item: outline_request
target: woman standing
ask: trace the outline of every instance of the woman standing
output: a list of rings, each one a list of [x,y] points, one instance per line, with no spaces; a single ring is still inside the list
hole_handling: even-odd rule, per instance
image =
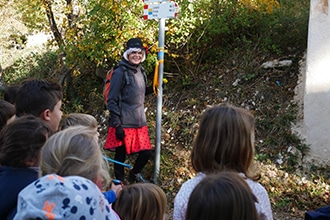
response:
[[[144,108],[145,95],[152,92],[152,88],[146,88],[146,76],[145,71],[141,64],[146,59],[146,52],[143,46],[141,39],[137,38],[132,38],[126,42],[126,49],[121,60],[115,70],[112,76],[110,90],[108,96],[107,108],[110,112],[110,120],[108,133],[104,149],[111,150],[115,150],[115,161],[124,162],[127,154],[132,154],[137,153],[139,154],[135,162],[133,169],[129,171],[128,181],[131,183],[137,182],[141,177],[140,173],[148,161],[151,155],[151,151],[152,147],[150,141]],[[115,163],[114,166],[115,175],[118,180],[124,181],[124,166]]]

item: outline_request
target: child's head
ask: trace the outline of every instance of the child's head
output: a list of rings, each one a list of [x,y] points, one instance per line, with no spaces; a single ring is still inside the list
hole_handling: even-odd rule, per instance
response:
[[[0,131],[1,131],[3,127],[11,122],[15,119],[15,112],[16,114],[15,106],[12,104],[6,101],[2,100],[0,100]]]
[[[30,184],[19,193],[18,198],[17,213],[14,219],[96,219],[116,219],[111,209],[109,204],[97,186],[91,181],[83,177],[75,176],[62,177],[55,174],[50,174],[39,179]]]
[[[98,123],[95,117],[91,115],[83,113],[70,113],[62,118],[61,130],[65,129],[72,126],[79,125],[88,126],[88,127],[97,129]]]
[[[16,102],[16,97],[20,87],[19,85],[13,85],[11,86],[10,86],[5,89],[4,96],[4,100],[5,100],[11,103],[11,104],[15,104]]]
[[[102,181],[103,186],[107,186],[110,179],[105,160],[103,160],[101,150],[98,144],[98,140],[96,136],[97,131],[91,129],[85,126],[72,126],[56,133],[46,142],[42,151],[40,169],[42,176],[53,173],[55,173],[61,176],[68,176],[75,175],[84,177],[91,180],[99,185]]]
[[[44,144],[50,135],[52,135],[52,132],[48,125],[42,120],[33,116],[23,116],[15,120],[2,129],[0,133],[0,164],[2,165],[16,167],[32,167],[39,166],[40,156],[40,152]]]
[[[191,155],[192,167],[198,172],[211,173],[226,170],[230,170],[243,173],[251,178],[250,173],[251,165],[253,164],[254,154],[254,117],[247,110],[227,104],[223,104],[206,109],[206,110],[202,115],[197,135],[194,141],[193,148]]]
[[[186,220],[199,220],[201,219],[216,220],[220,218],[228,220],[257,220],[258,217],[255,205],[256,199],[248,185],[241,175],[235,172],[219,172],[221,173],[208,175],[195,187],[190,196],[187,208],[186,216]]]
[[[44,120],[49,124],[53,131],[53,132],[57,131],[62,115],[61,107],[63,94],[60,85],[46,80],[40,79],[31,79],[23,83],[17,94],[16,99],[16,113],[19,117],[24,115],[31,114]]]
[[[154,184],[150,183],[138,183],[126,186],[120,193],[118,197],[114,206],[114,209],[121,219],[128,220],[163,220],[167,209],[167,199],[165,194],[162,189],[158,186]]]

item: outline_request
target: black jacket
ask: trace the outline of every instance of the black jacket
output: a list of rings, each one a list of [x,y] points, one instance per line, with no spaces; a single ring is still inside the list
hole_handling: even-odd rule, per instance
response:
[[[0,168],[0,219],[12,219],[16,213],[17,201],[18,195],[21,190],[34,181],[38,179],[38,172],[30,168],[21,168],[2,166]]]

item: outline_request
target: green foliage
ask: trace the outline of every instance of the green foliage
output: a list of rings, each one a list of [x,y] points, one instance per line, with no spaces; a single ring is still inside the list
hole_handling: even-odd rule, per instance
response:
[[[289,198],[285,197],[287,198],[280,198],[279,200],[275,205],[276,208],[282,208],[286,206],[291,203],[290,198]]]
[[[139,37],[148,45],[154,45],[155,27],[155,25],[145,22],[141,19],[143,6],[141,0],[132,0],[130,1],[91,1],[87,4],[85,4],[83,9],[84,13],[82,16],[78,17],[76,27],[67,29],[65,36],[66,42],[66,48],[64,48],[67,58],[67,63],[78,63],[83,62],[87,59],[91,62],[97,65],[104,65],[108,62],[112,63],[120,59],[125,48],[125,42],[132,37]],[[154,63],[155,54],[148,57],[147,63],[151,62]]]
[[[245,0],[193,1],[177,0],[180,11],[177,19],[166,19],[166,25],[167,29],[165,38],[167,50],[165,68],[172,71],[179,71],[182,75],[182,84],[186,85],[191,83],[200,73],[202,64],[220,62],[226,58],[228,53],[234,51],[238,53],[252,49],[265,53],[274,53],[278,55],[288,51],[293,53],[306,47],[307,41],[307,35],[309,4],[306,0],[290,1],[262,0]],[[60,31],[64,40],[64,45],[60,48],[66,56],[66,64],[70,67],[78,66],[80,74],[86,74],[79,64],[89,64],[88,69],[100,66],[107,67],[121,58],[127,39],[138,36],[148,45],[150,52],[145,63],[148,72],[152,72],[156,58],[158,44],[157,40],[158,30],[157,20],[142,20],[143,2],[139,0],[107,1],[100,0],[63,2],[34,0],[32,4],[29,0],[21,0],[19,6],[23,13],[23,19],[31,25],[40,24],[43,28],[46,20],[45,11],[42,7],[48,2],[52,3],[52,8],[55,13],[56,24]],[[255,76],[252,70],[246,76],[247,80]]]
[[[101,97],[101,93],[98,89],[99,85],[103,85],[102,82],[98,81],[96,77],[92,72],[89,74],[80,74],[76,70],[73,75],[70,79],[70,83],[65,83],[64,87],[66,94],[66,100],[64,100],[65,104],[67,108],[66,112],[87,112],[94,115],[99,115],[103,108],[103,98]]]
[[[36,53],[32,53],[28,56],[25,57],[18,60],[10,67],[5,69],[3,76],[4,81],[8,84],[17,84],[21,83],[25,79],[27,79],[32,77],[37,78],[52,78],[54,72],[57,68],[57,64],[58,56],[57,52],[51,51],[42,54]]]
[[[294,53],[303,50],[307,47],[307,34],[309,10],[309,2],[305,0],[293,1],[295,0],[277,2],[272,0],[249,1],[223,0],[219,1],[197,1],[191,2],[187,1],[181,5],[181,9],[178,20],[170,20],[168,24],[169,28],[166,36],[170,50],[168,57],[171,63],[167,65],[173,68],[177,67],[177,63],[182,63],[180,70],[185,72],[185,75],[197,75],[201,72],[200,67],[202,63],[208,63],[221,62],[227,58],[229,53],[235,51],[239,54],[244,51],[254,50],[263,53],[272,53],[278,55],[289,52]]]
[[[45,15],[45,10],[43,7],[42,1],[40,0],[14,0],[15,5],[17,10],[21,15],[22,16],[22,20],[29,29],[35,31],[40,31],[44,30],[48,28],[47,18]]]
[[[277,50],[284,42],[280,40],[288,36],[287,28],[295,32],[300,39],[292,44],[301,45],[301,40],[306,39],[306,34],[309,6],[307,0],[289,1],[283,1],[277,2],[273,0],[253,1],[247,0],[239,2],[235,0],[205,1],[188,1],[178,0],[180,11],[177,19],[167,19],[168,28],[166,35],[167,45],[171,48],[181,49],[188,46],[196,46],[196,49],[210,48],[216,46],[225,50],[232,48],[243,41],[254,44],[259,44],[263,49]],[[80,53],[85,52],[89,58],[101,63],[107,57],[118,59],[123,48],[123,42],[134,35],[144,38],[148,44],[152,46],[155,52],[156,46],[157,24],[154,20],[142,21],[142,0],[106,1],[96,0],[87,2],[80,1],[78,6],[80,13],[74,26],[68,26],[67,21],[63,15],[68,14],[73,6],[53,2],[53,8],[58,14],[57,18],[58,24],[65,34],[68,45],[77,43]],[[42,6],[42,1],[23,0],[18,4],[23,13],[24,20],[29,24],[45,24],[45,18]],[[187,52],[194,53],[198,50],[191,49]],[[80,57],[79,53],[73,53]],[[278,42],[276,36],[280,37]],[[257,41],[263,39],[261,43]],[[76,42],[82,40],[84,42]]]
[[[22,19],[29,28],[37,29],[50,30],[54,25],[59,29],[65,44],[60,48],[66,56],[66,63],[71,67],[77,64],[88,62],[93,66],[94,64],[104,66],[108,63],[111,64],[120,59],[124,50],[124,43],[131,37],[141,37],[152,53],[148,56],[147,63],[147,67],[154,65],[157,48],[157,22],[145,22],[142,18],[143,6],[143,2],[139,0],[109,1],[98,0],[90,1],[71,1],[35,0],[23,0],[14,2],[22,15]],[[48,23],[46,13],[48,2],[54,14],[56,23]]]
[[[155,37],[157,34],[157,22],[145,22],[142,18],[143,5],[141,0],[111,1],[96,0],[94,1],[69,1],[35,0],[30,5],[30,0],[24,0],[15,2],[23,16],[24,21],[28,26],[36,29],[42,27],[47,30],[55,27],[59,29],[63,42],[60,46],[58,54],[64,55],[64,60],[60,55],[58,62],[54,66],[57,70],[55,75],[59,76],[56,80],[64,82],[65,97],[65,107],[71,110],[82,111],[82,108],[90,109],[89,103],[91,94],[95,94],[95,100],[99,100],[97,95],[101,93],[103,82],[98,78],[102,77],[102,72],[96,75],[96,71],[99,67],[103,67],[104,72],[115,62],[120,59],[125,48],[125,42],[132,37],[140,37],[148,45],[151,52],[144,63],[148,73],[153,72],[156,58],[157,44]],[[46,9],[52,9],[56,23],[49,23],[48,28],[44,28],[47,20],[41,20],[46,18]],[[16,73],[17,79],[28,76],[32,69],[26,68],[26,72],[21,75],[21,69]],[[59,42],[54,41],[53,45]],[[39,24],[34,24],[36,20]]]
[[[18,47],[23,48],[25,46],[27,39],[26,35],[12,34],[9,37],[9,39],[13,42],[15,42],[16,46],[20,46]],[[14,45],[10,45],[11,48]]]

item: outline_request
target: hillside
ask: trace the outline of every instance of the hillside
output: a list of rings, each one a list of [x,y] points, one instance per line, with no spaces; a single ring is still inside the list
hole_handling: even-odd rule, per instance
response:
[[[257,125],[256,134],[256,146],[258,165],[262,175],[261,183],[265,186],[270,195],[275,219],[303,219],[304,214],[307,210],[314,209],[323,205],[329,204],[329,192],[330,176],[329,169],[310,166],[303,163],[303,156],[308,152],[308,148],[291,130],[292,124],[298,121],[299,104],[299,97],[296,93],[302,66],[304,58],[303,54],[289,54],[283,57],[262,57],[256,56],[253,60],[258,66],[254,71],[254,75],[248,78],[239,58],[245,56],[232,56],[230,60],[223,61],[222,65],[208,65],[203,68],[204,70],[201,78],[195,78],[190,85],[184,86],[178,77],[168,77],[169,82],[164,87],[162,126],[162,133],[160,179],[160,184],[167,193],[171,210],[175,196],[182,183],[193,176],[194,172],[190,165],[189,159],[192,141],[198,127],[198,120],[203,110],[208,106],[224,102],[228,102],[251,110],[255,116]],[[155,97],[148,97],[147,112],[150,122],[150,128],[153,136],[155,129]],[[284,67],[264,68],[261,65],[267,61],[274,61],[275,59],[292,61],[292,65]],[[153,159],[147,167],[146,173],[153,180]],[[133,162],[132,158],[127,162]]]

